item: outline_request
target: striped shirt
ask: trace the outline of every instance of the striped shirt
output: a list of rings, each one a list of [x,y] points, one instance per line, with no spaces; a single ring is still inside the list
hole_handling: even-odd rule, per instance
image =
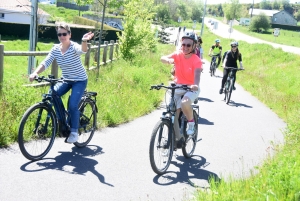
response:
[[[80,55],[86,53],[81,50],[81,45],[72,41],[71,42],[69,49],[63,54],[61,52],[61,44],[56,44],[51,50],[45,59],[41,64],[44,65],[45,69],[47,69],[53,61],[55,58],[62,71],[62,76],[64,79],[71,80],[82,81],[87,79],[88,78],[85,70],[80,58]]]

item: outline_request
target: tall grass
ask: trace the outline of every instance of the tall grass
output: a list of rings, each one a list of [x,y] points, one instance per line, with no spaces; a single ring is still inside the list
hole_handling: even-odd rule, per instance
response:
[[[197,190],[197,200],[215,201],[248,200],[246,201],[271,200],[291,200],[300,201],[300,168],[299,164],[300,158],[300,144],[299,140],[300,130],[300,126],[299,122],[300,116],[300,74],[299,70],[300,60],[300,56],[293,54],[284,52],[280,49],[275,49],[269,45],[257,44],[249,44],[244,41],[239,41],[239,48],[243,57],[243,63],[246,70],[244,72],[237,75],[237,80],[244,88],[274,111],[281,118],[288,124],[288,130],[285,134],[285,144],[282,146],[273,146],[276,152],[275,156],[267,159],[261,166],[257,167],[258,174],[254,174],[248,178],[236,179],[232,178],[227,181],[216,182],[212,180],[209,191]],[[203,37],[205,54],[207,55],[209,48],[215,39],[220,36],[215,36],[206,29]],[[230,40],[224,38],[220,40],[224,50],[229,49]]]
[[[138,55],[134,63],[128,63],[120,59],[106,66],[100,66],[100,72],[97,79],[97,71],[88,71],[89,79],[87,89],[90,91],[95,91],[99,93],[97,104],[99,111],[97,119],[99,127],[113,126],[130,121],[137,117],[144,115],[155,109],[160,103],[162,99],[161,92],[154,92],[149,90],[150,85],[160,83],[168,80],[169,76],[170,66],[163,65],[160,61],[160,56],[169,53],[175,46],[165,45],[159,45],[156,52],[149,52]],[[0,108],[1,112],[0,117],[2,123],[0,125],[0,147],[5,147],[17,140],[18,127],[21,118],[23,114],[29,106],[41,100],[42,94],[48,92],[48,87],[35,88],[22,86],[28,84],[27,73],[27,57],[16,56],[12,57],[6,56],[4,62],[4,82],[3,95],[0,99]],[[18,40],[16,41],[9,41],[3,42],[5,45],[5,51],[19,51],[28,49],[28,41],[24,40]],[[48,51],[52,47],[53,43],[37,43],[40,50]],[[52,72],[48,69],[40,75],[46,76]],[[63,97],[63,100],[66,104],[68,94]],[[40,63],[44,57],[39,57],[39,63]]]

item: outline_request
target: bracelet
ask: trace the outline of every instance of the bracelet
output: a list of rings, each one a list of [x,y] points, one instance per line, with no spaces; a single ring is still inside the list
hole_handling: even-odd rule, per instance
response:
[[[82,40],[82,42],[87,42],[87,40]]]

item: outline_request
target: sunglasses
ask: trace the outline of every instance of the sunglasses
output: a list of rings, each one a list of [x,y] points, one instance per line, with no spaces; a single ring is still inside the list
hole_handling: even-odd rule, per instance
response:
[[[67,36],[68,33],[58,33],[57,36],[59,37],[63,36]]]
[[[231,46],[232,48],[236,48],[238,46]]]
[[[183,44],[185,43],[181,44],[182,47],[186,47],[185,46],[189,48],[190,47],[193,45],[189,44]]]

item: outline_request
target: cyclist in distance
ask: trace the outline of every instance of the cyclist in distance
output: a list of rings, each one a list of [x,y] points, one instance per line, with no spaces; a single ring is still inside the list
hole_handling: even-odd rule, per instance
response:
[[[177,112],[178,117],[181,109],[187,118],[188,122],[187,134],[191,136],[194,134],[194,125],[195,123],[193,117],[193,111],[191,105],[194,101],[199,96],[200,90],[199,83],[200,85],[200,77],[202,70],[202,64],[201,59],[197,56],[195,51],[197,40],[195,33],[191,32],[185,32],[181,39],[181,47],[179,50],[167,55],[161,57],[162,63],[169,64],[175,64],[175,73],[174,80],[175,84],[180,85],[187,85],[192,89],[189,91],[179,89],[175,91],[175,101]],[[175,121],[175,126],[177,127],[179,121]],[[176,136],[177,140],[184,139]],[[184,97],[181,99],[182,95]]]
[[[57,93],[58,96],[61,96],[68,92],[71,88],[72,89],[69,106],[69,110],[71,118],[71,132],[67,140],[68,143],[75,143],[78,139],[79,115],[78,106],[82,96],[86,88],[88,78],[85,70],[80,58],[80,55],[86,53],[88,49],[87,45],[87,41],[91,39],[95,35],[90,32],[83,35],[81,45],[77,43],[70,40],[71,36],[71,30],[69,26],[65,23],[59,23],[56,27],[57,35],[60,43],[53,46],[53,47],[47,56],[32,74],[29,75],[29,81],[31,82],[41,73],[48,68],[53,61],[56,60],[62,71],[62,76],[65,82],[60,82],[55,85],[54,89]]]
[[[226,67],[231,67],[238,68],[237,61],[238,59],[239,61],[240,69],[244,69],[243,67],[242,60],[242,56],[238,48],[238,42],[234,41],[235,42],[231,42],[231,50],[228,50],[224,55],[223,68],[224,66],[223,75],[220,92],[218,93],[222,94],[223,92],[224,85],[226,81],[230,70],[226,69]],[[232,72],[234,77],[233,86],[233,90],[235,90],[236,89],[234,85],[236,80],[236,70],[235,70]]]
[[[217,56],[218,58],[218,60],[216,68],[218,68],[219,64],[220,66],[222,51],[222,46],[220,45],[220,41],[221,40],[217,39],[215,40],[215,44],[211,46],[210,50],[209,51],[209,56]],[[211,62],[212,64],[212,59]]]

